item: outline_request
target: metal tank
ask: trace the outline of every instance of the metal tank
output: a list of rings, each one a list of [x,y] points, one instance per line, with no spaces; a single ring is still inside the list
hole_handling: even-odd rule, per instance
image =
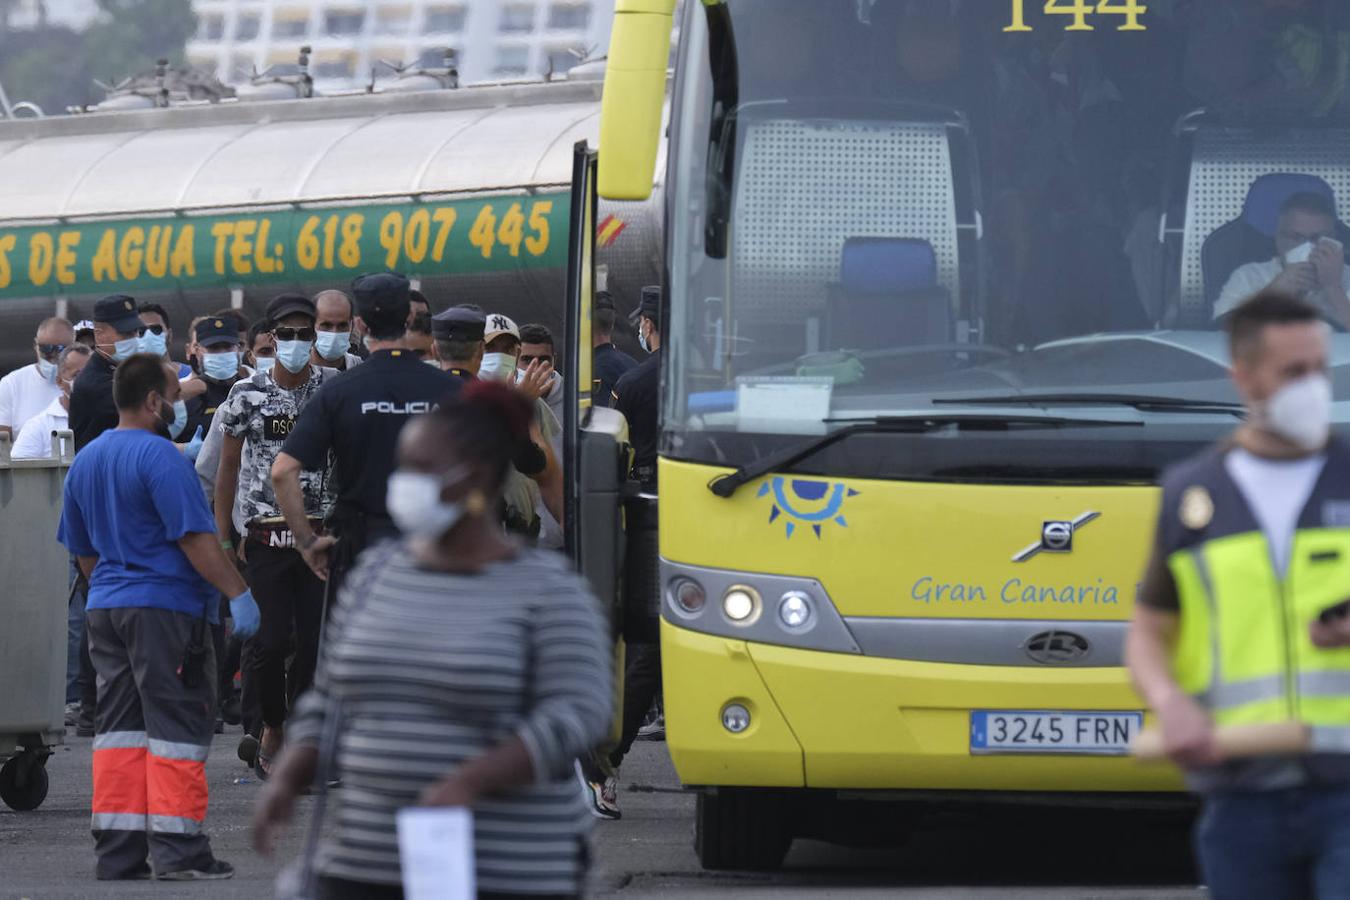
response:
[[[31,337],[40,318],[59,313],[74,321],[90,316],[95,299],[113,291],[160,303],[170,311],[179,355],[190,318],[233,305],[253,319],[277,292],[344,288],[358,272],[392,268],[416,278],[437,309],[465,301],[561,332],[572,148],[578,140],[597,141],[601,82],[580,78],[564,82],[418,90],[277,100],[226,100],[48,118],[0,121],[0,372],[31,361]],[[598,260],[622,313],[636,307],[640,287],[660,280],[662,214],[657,202],[602,204],[597,221]]]

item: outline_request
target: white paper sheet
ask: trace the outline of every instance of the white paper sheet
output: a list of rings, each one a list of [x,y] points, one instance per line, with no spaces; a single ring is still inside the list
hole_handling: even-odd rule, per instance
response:
[[[404,892],[407,900],[473,900],[476,896],[473,841],[473,821],[471,809],[462,807],[440,808],[405,808],[397,813],[397,827]]]

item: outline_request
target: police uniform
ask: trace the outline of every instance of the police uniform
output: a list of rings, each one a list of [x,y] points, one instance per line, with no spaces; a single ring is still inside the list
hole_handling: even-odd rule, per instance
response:
[[[1232,446],[1221,446],[1170,470],[1164,478],[1162,508],[1154,553],[1139,598],[1144,606],[1180,615],[1180,629],[1173,653],[1173,670],[1179,686],[1207,708],[1217,725],[1275,723],[1297,720],[1311,727],[1314,751],[1307,756],[1240,761],[1190,773],[1192,786],[1200,791],[1271,790],[1309,784],[1350,788],[1350,650],[1318,648],[1312,644],[1308,627],[1324,611],[1350,596],[1350,445],[1333,437],[1297,520],[1287,555],[1275,551],[1231,469],[1230,455],[1246,452]]]
[[[614,389],[621,378],[639,364],[635,359],[619,349],[611,342],[596,346],[593,351],[593,374],[595,385],[592,401],[596,406],[607,407],[611,405]],[[596,297],[595,306],[597,310],[607,309],[614,310],[613,300],[606,292]]]
[[[76,451],[81,449],[105,431],[117,427],[119,416],[113,396],[112,387],[116,364],[97,348],[72,386],[69,411],[69,423],[73,433]],[[121,334],[135,333],[144,325],[137,312],[136,300],[124,295],[112,295],[97,300],[94,310],[94,321],[110,325]]]
[[[648,487],[655,486],[658,441],[659,437],[658,418],[660,376],[660,354],[658,350],[620,378],[613,391],[613,408],[625,415],[629,428],[629,438],[634,450],[633,477]],[[641,304],[633,317],[639,321],[643,316],[659,322],[660,312],[660,290],[644,288]]]
[[[282,450],[308,470],[321,469],[332,453],[330,483],[336,499],[326,525],[339,541],[331,563],[337,581],[352,558],[373,541],[396,533],[387,513],[385,501],[388,478],[396,467],[397,438],[409,418],[428,412],[457,387],[453,379],[403,349],[373,351],[367,361],[329,380],[302,410]],[[358,277],[352,285],[357,314],[370,324],[406,322],[409,308],[407,278],[390,272]]]
[[[231,390],[240,379],[236,369],[236,375],[222,382],[201,374],[201,379],[207,388],[203,393],[186,401],[188,419],[187,424],[179,434],[178,439],[182,443],[191,440],[200,427],[204,436],[210,427],[217,410],[227,399]],[[209,318],[199,321],[194,333],[198,344],[203,348],[230,346],[237,349],[239,341],[238,323],[234,316],[223,316],[219,318]]]

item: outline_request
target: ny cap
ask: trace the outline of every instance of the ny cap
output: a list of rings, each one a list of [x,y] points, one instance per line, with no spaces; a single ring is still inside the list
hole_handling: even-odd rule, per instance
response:
[[[385,272],[360,275],[352,283],[355,312],[375,331],[403,327],[408,319],[411,308],[409,280],[401,274]]]
[[[233,316],[206,317],[197,323],[194,335],[197,343],[204,347],[208,347],[228,344],[237,346],[239,339],[238,321]]]
[[[463,307],[452,307],[432,317],[431,326],[433,337],[440,340],[479,341],[485,339],[486,319],[483,312]]]
[[[144,325],[138,314],[136,301],[131,297],[119,294],[104,296],[95,303],[93,317],[94,322],[107,324],[113,327],[118,333],[125,334],[137,331]]]
[[[294,313],[302,313],[313,320],[317,318],[316,307],[313,301],[304,295],[296,294],[282,294],[273,298],[269,303],[266,309],[266,318],[269,325],[274,325],[281,319]]]
[[[509,317],[499,314],[489,314],[486,318],[485,341],[490,342],[497,337],[504,334],[508,334],[520,340],[520,330],[516,323]]]

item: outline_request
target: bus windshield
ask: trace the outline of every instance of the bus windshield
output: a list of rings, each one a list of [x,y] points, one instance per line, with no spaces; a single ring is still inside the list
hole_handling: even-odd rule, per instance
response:
[[[680,43],[667,191],[670,212],[663,452],[675,458],[744,466],[850,424],[934,416],[930,427],[886,429],[837,442],[799,466],[864,477],[1153,478],[1161,467],[1232,429],[1241,411],[1228,379],[1223,318],[1243,299],[1272,284],[1306,297],[1328,320],[1338,396],[1350,398],[1349,234],[1341,213],[1350,197],[1350,5],[1334,0],[728,0],[686,4]]]

